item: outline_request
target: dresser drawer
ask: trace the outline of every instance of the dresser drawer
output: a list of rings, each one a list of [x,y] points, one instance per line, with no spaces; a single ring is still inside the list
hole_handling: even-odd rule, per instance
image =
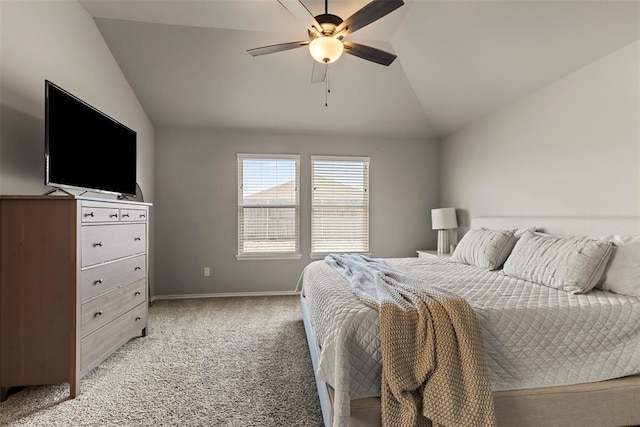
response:
[[[82,223],[103,222],[118,222],[120,216],[118,208],[89,207],[82,207]]]
[[[121,221],[131,221],[146,222],[147,218],[147,211],[143,209],[121,209],[120,215]]]
[[[146,327],[147,317],[147,303],[145,302],[88,335],[81,340],[81,371],[83,375],[113,351],[125,343],[131,338],[141,333],[142,329]]]
[[[146,252],[146,224],[115,224],[113,225],[98,225],[92,226],[88,225],[82,227],[82,267],[83,267],[127,256]]]
[[[109,291],[121,285],[130,283],[141,279],[146,276],[146,254],[87,269],[81,272],[81,299],[83,302]]]
[[[132,308],[146,300],[146,278],[113,290],[101,296],[82,305],[81,312],[81,336],[85,336],[105,324],[111,321]]]

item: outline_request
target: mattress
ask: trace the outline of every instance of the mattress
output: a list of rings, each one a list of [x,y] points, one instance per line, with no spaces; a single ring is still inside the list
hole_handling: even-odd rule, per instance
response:
[[[622,377],[640,373],[640,299],[598,290],[582,295],[575,295],[504,275],[501,271],[486,271],[444,258],[421,257],[384,259],[389,264],[429,284],[445,288],[465,298],[476,313],[482,332],[492,391],[512,390],[587,383]],[[334,388],[339,406],[347,406],[337,409],[339,413],[348,414],[348,400],[380,396],[381,368],[378,313],[357,300],[347,282],[331,267],[322,260],[308,264],[303,274],[302,289],[320,349],[320,356],[316,376]]]

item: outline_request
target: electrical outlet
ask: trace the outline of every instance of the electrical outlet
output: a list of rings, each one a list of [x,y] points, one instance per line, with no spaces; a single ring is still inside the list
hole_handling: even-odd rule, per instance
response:
[[[211,269],[209,267],[205,267],[203,273],[205,277],[210,277],[211,275]]]

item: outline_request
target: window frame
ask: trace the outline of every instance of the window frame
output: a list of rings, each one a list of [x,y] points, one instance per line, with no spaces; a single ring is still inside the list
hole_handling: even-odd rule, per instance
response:
[[[237,251],[235,256],[237,260],[289,260],[301,258],[300,243],[300,184],[300,154],[268,154],[246,153],[237,153],[237,229]],[[266,160],[295,160],[295,205],[263,205],[251,206],[251,208],[295,208],[296,215],[295,222],[295,244],[296,250],[284,252],[278,251],[252,252],[246,253],[240,251],[243,241],[241,222],[241,213],[245,206],[243,204],[244,163],[242,167],[242,175],[240,175],[241,162],[247,159]]]
[[[371,256],[370,247],[370,213],[370,200],[371,196],[370,187],[370,172],[371,158],[368,156],[343,156],[321,155],[310,155],[311,170],[310,175],[311,204],[310,215],[310,246],[311,250],[309,256],[312,259],[321,259],[331,253],[344,253],[361,254],[367,256]],[[367,214],[366,251],[355,251],[347,252],[343,251],[313,252],[314,242],[313,229],[314,221],[314,183],[315,161],[358,162],[366,163],[367,171],[367,180],[366,184],[367,200],[366,208]]]

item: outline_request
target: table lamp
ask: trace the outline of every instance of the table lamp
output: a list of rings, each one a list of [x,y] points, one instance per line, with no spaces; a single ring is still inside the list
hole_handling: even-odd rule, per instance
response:
[[[448,230],[457,228],[458,227],[455,208],[440,208],[436,209],[432,209],[432,230],[438,230],[438,234],[437,253],[449,253],[449,234]]]

